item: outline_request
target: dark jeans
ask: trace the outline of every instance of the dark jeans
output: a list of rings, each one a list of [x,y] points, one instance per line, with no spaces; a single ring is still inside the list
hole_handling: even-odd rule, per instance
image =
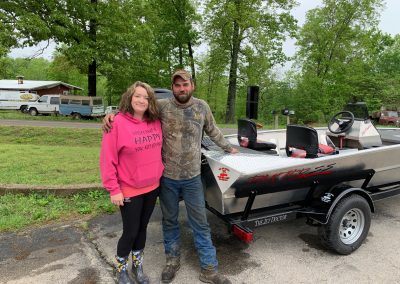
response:
[[[147,226],[152,213],[154,209],[159,190],[159,188],[148,193],[132,197],[124,201],[124,206],[120,206],[123,225],[123,232],[118,242],[117,249],[117,255],[121,257],[128,256],[131,250],[141,250],[145,248]]]
[[[210,227],[207,221],[203,188],[200,175],[188,180],[174,180],[164,177],[161,178],[160,200],[160,205],[163,215],[163,220],[162,222],[163,228],[165,252],[167,256],[175,257],[180,255],[180,232],[178,219],[179,211],[179,197],[182,196],[184,200],[189,223],[193,232],[194,241],[200,260],[201,267],[205,269],[217,269],[218,264],[216,256],[216,251],[211,239]]]

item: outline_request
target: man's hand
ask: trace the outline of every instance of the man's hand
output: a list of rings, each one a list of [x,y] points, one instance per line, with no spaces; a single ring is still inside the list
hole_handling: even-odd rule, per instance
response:
[[[230,152],[232,154],[236,154],[240,152],[237,148],[233,148],[233,146]]]
[[[124,206],[124,198],[122,193],[117,193],[119,194],[112,195],[110,198],[112,203],[118,206]]]
[[[110,131],[112,128],[112,123],[114,119],[115,115],[116,114],[107,114],[103,119],[102,130],[105,132],[110,132]]]

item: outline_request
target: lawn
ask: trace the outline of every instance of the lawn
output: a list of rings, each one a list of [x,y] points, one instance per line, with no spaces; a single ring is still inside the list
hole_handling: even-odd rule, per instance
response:
[[[35,186],[86,184],[100,184],[100,179],[98,161],[102,134],[100,129],[82,129],[33,127],[0,126],[0,184],[23,184]],[[108,193],[102,189],[98,189],[65,196],[58,196],[48,193],[41,193],[32,191],[26,195],[10,193],[0,196],[0,231],[15,230],[30,226],[38,225],[49,222],[75,218],[79,216],[94,216],[98,214],[114,212],[117,208],[110,203]]]
[[[0,180],[2,184],[57,185],[99,183],[100,179],[98,163],[101,139],[101,130],[95,129],[82,129],[31,127],[0,126],[0,162]]]
[[[45,115],[31,116],[30,114],[21,112],[16,110],[0,110],[0,119],[8,119],[29,120],[43,120],[64,121],[71,121],[72,119],[71,117],[51,114],[52,115]],[[99,118],[89,118],[91,119],[74,120],[74,122],[80,122],[78,121],[87,122],[99,122],[103,119]]]
[[[101,129],[84,129],[12,126],[0,126],[0,184],[14,184],[44,187],[49,186],[83,184],[100,184],[99,165],[99,156],[102,134]],[[108,192],[102,188],[95,190],[86,190],[79,193],[65,196],[58,196],[50,193],[33,191],[25,195],[8,193],[0,196],[0,231],[20,230],[28,226],[37,226],[50,222],[59,222],[79,216],[90,217],[100,214],[115,212],[118,208],[110,203]],[[237,127],[234,125],[220,125],[221,128],[228,127]]]

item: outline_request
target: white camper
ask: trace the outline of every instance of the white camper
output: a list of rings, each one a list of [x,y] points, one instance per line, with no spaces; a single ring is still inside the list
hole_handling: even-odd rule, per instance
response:
[[[39,95],[33,93],[14,91],[7,91],[3,90],[1,91],[0,92],[0,109],[7,110],[18,110],[25,111],[29,102],[33,102],[39,99]]]

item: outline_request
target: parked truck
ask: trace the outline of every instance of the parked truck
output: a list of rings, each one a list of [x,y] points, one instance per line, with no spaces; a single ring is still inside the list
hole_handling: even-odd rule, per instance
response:
[[[395,126],[399,127],[400,125],[400,116],[398,111],[396,110],[380,110],[382,111],[377,111],[372,113],[369,117],[377,123],[383,125]]]
[[[37,116],[39,114],[59,114],[60,95],[42,95],[38,100],[34,102],[28,103],[26,109],[29,114],[33,116]]]
[[[0,91],[0,109],[7,110],[19,110],[23,112],[26,110],[27,106],[28,103],[33,102],[39,99],[39,95],[33,93],[14,91]]]

